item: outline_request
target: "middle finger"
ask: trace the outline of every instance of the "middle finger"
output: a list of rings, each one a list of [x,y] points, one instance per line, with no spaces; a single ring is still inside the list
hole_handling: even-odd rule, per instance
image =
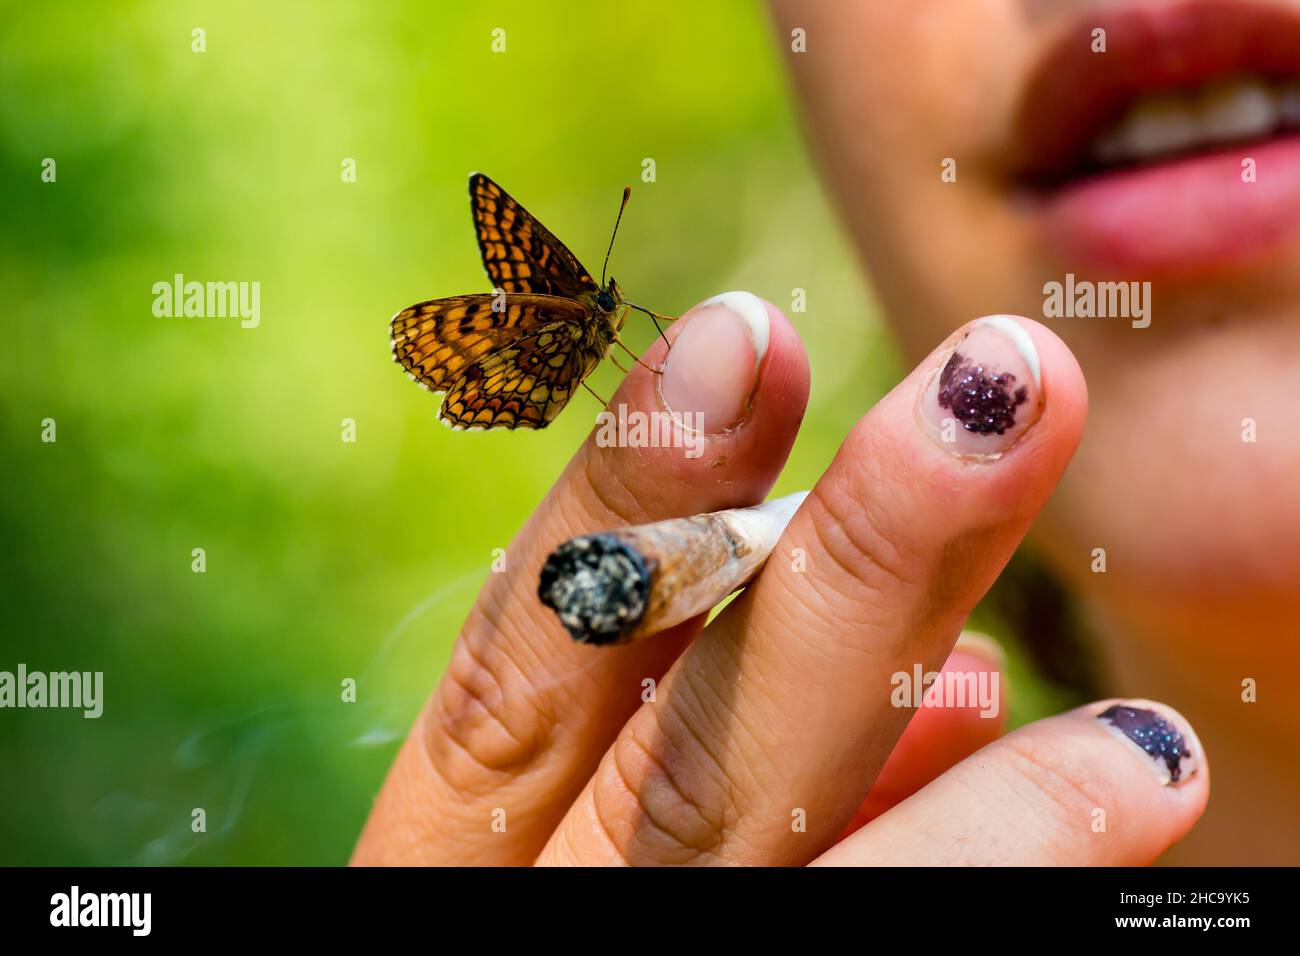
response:
[[[656,702],[644,705],[627,724],[541,858],[542,862],[631,863],[723,862],[784,865],[806,863],[832,843],[852,816],[913,712],[914,697],[901,693],[912,674],[939,670],[972,607],[1000,572],[1061,475],[1079,440],[1086,412],[1086,392],[1079,368],[1062,341],[1030,320],[995,317],[961,329],[859,422],[790,525],[758,580],[702,634],[661,683]]]

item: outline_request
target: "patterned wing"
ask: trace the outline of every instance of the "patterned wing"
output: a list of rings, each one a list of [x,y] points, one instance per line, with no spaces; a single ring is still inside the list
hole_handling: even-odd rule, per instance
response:
[[[438,415],[455,429],[509,428],[544,428],[565,406],[576,389],[603,357],[603,350],[580,324],[562,321],[554,323],[469,367],[447,394]]]
[[[594,295],[599,291],[596,283],[569,249],[521,205],[486,175],[477,173],[470,177],[469,187],[475,228],[482,258],[489,277],[495,287],[510,293],[534,293],[572,298]]]
[[[411,378],[433,392],[446,391],[469,367],[495,351],[535,333],[557,321],[581,322],[589,317],[583,305],[571,299],[540,295],[511,295],[478,294],[444,298],[418,303],[399,312],[391,321],[391,335],[394,360],[405,369]]]

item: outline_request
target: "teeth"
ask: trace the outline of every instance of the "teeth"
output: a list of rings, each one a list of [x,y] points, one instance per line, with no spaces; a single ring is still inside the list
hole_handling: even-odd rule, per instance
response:
[[[1274,96],[1263,84],[1247,81],[1235,81],[1216,86],[1206,91],[1200,103],[1200,125],[1202,136],[1212,142],[1225,142],[1268,134],[1277,127],[1278,109]]]
[[[1122,142],[1126,145],[1128,154],[1140,159],[1186,150],[1196,139],[1198,134],[1197,117],[1184,100],[1171,96],[1149,98],[1139,103],[1129,114],[1123,125]]]
[[[1181,94],[1152,94],[1141,99],[1132,106],[1119,122],[1101,134],[1091,146],[1092,159],[1104,165],[1140,161],[1186,152],[1200,147],[1268,136],[1280,128],[1300,130],[1300,80],[1270,86],[1259,79],[1235,79]]]
[[[1282,125],[1288,127],[1295,127],[1300,126],[1300,82],[1290,82],[1282,85],[1279,89],[1277,98],[1279,119]]]

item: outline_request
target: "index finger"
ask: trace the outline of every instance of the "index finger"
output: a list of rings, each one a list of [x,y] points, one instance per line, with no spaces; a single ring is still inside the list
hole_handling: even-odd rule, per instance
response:
[[[660,340],[645,358],[650,366],[664,365],[662,378],[638,364],[611,400],[612,419],[592,433],[507,551],[507,573],[491,575],[478,596],[435,694],[416,722],[391,771],[354,854],[353,863],[520,864],[532,862],[594,769],[605,748],[640,702],[645,678],[659,678],[698,626],[698,621],[627,649],[578,646],[536,598],[537,572],[550,550],[569,537],[606,528],[755,503],[765,497],[784,464],[802,418],[808,392],[807,358],[794,330],[778,309],[747,293],[728,293],[700,304],[670,328],[671,353]],[[663,443],[665,417],[699,429],[675,431],[681,441]]]

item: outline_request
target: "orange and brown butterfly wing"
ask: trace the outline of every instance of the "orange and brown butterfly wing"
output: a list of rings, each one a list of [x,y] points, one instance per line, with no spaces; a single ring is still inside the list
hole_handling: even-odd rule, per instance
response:
[[[482,258],[489,277],[495,287],[510,293],[532,293],[573,298],[588,298],[599,292],[597,284],[569,249],[540,222],[490,178],[479,172],[470,177],[469,187],[474,224]]]
[[[603,357],[607,344],[592,335],[587,327],[575,321],[558,321],[498,351],[494,351],[466,370],[447,393],[438,415],[444,422],[458,429],[501,428],[543,428],[561,411],[589,373]]]
[[[475,294],[444,298],[418,303],[399,312],[391,321],[391,336],[394,360],[405,369],[411,378],[433,392],[445,392],[466,369],[492,352],[527,336],[559,320],[579,321],[587,314],[584,307],[576,301],[552,296]]]

